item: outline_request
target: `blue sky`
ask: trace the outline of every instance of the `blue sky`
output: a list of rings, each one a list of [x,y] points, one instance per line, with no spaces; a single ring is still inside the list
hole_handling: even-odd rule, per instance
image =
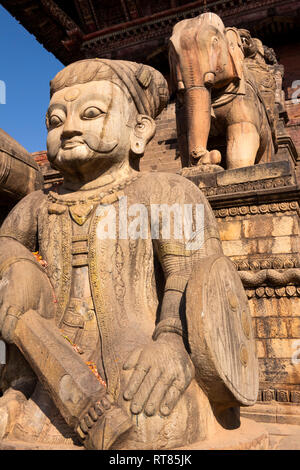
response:
[[[59,70],[63,69],[63,64],[50,53],[9,14],[4,8],[0,5],[0,55],[1,59],[0,80],[5,83],[6,97],[6,103],[0,105],[0,127],[8,133],[30,152],[46,150],[46,141],[45,114],[49,101],[49,82]],[[4,90],[0,81],[0,102],[2,103],[2,98],[1,90]]]

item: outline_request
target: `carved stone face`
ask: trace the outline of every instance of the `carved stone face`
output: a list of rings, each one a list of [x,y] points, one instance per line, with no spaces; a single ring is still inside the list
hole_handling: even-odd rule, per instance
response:
[[[128,158],[130,147],[130,138],[131,130],[127,125],[133,104],[122,89],[117,85],[107,81],[95,81],[68,87],[58,91],[52,97],[47,114],[48,135],[47,142],[48,158],[54,168],[58,169],[63,173],[79,172],[84,175],[90,174],[103,163],[109,166]]]

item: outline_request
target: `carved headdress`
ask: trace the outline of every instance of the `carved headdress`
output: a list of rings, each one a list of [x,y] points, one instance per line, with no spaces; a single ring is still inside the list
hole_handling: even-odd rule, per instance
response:
[[[92,81],[107,80],[124,88],[132,99],[135,104],[138,113],[148,115],[153,118],[157,117],[167,104],[169,96],[167,83],[161,73],[149,66],[128,61],[101,59],[96,58],[82,60],[69,65],[58,73],[50,83],[50,94],[51,96],[56,92],[63,88]]]

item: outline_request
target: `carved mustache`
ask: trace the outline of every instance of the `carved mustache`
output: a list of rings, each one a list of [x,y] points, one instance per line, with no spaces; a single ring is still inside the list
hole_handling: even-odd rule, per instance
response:
[[[108,153],[112,151],[118,144],[118,140],[107,141],[97,134],[93,133],[86,132],[81,137],[77,136],[73,138],[66,139],[62,139],[62,147],[63,149],[65,144],[73,144],[71,143],[78,144],[86,144],[89,148],[95,152],[100,153]]]

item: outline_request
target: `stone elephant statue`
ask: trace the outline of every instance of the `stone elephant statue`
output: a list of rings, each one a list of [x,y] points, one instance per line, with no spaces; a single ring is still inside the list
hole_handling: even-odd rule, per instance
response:
[[[178,138],[183,167],[206,164],[220,164],[227,169],[249,166],[259,162],[270,161],[275,151],[274,134],[270,115],[256,79],[246,64],[242,40],[238,28],[225,28],[221,19],[214,13],[205,13],[195,18],[184,20],[175,25],[169,44],[169,57],[171,76],[171,87],[176,96],[176,114]],[[217,135],[217,146],[222,141],[227,149],[223,156],[216,148],[208,148],[208,138],[213,134]]]

